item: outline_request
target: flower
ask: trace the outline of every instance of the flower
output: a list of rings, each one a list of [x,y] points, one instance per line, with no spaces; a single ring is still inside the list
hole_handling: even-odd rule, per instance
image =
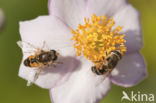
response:
[[[110,89],[111,83],[121,86],[126,87],[130,87],[135,85],[145,78],[147,74],[145,62],[139,51],[142,47],[142,37],[139,12],[131,5],[125,0],[83,0],[63,0],[65,1],[57,0],[49,0],[49,9],[50,15],[58,17],[62,21],[66,23],[69,27],[73,29],[73,34],[79,29],[76,28],[81,28],[81,26],[85,25],[84,18],[90,18],[94,14],[98,16],[104,16],[113,17],[115,22],[115,28],[119,25],[124,27],[121,34],[125,34],[125,39],[126,41],[125,46],[127,50],[120,61],[116,68],[112,71],[111,75],[107,76],[108,77],[103,76],[99,76],[95,74],[93,74],[91,70],[91,66],[93,66],[93,61],[96,58],[90,58],[92,54],[85,50],[80,52],[82,49],[80,45],[75,44],[74,46],[77,50],[77,54],[82,56],[79,57],[80,62],[80,67],[74,72],[72,74],[67,81],[63,84],[53,88],[50,90],[51,98],[53,103],[67,103],[95,103],[101,100],[107,93]],[[80,41],[84,42],[85,38],[82,37]],[[74,38],[75,42],[78,42],[75,40],[79,38]],[[79,33],[75,33],[75,34],[79,35],[80,38]],[[86,58],[82,57],[85,56]]]
[[[126,87],[132,86],[141,81],[146,75],[146,68],[145,63],[139,51],[142,47],[142,38],[139,14],[126,0],[72,0],[49,0],[48,6],[49,10],[49,16],[41,16],[33,20],[29,21],[20,22],[20,32],[22,41],[28,42],[32,44],[36,47],[41,48],[44,40],[50,49],[54,49],[58,51],[60,55],[60,59],[57,61],[61,61],[64,63],[59,65],[55,68],[45,68],[40,74],[38,78],[34,83],[39,86],[43,88],[50,88],[50,96],[53,103],[93,103],[97,102],[103,98],[107,93],[110,89],[111,83]],[[79,24],[84,24],[84,18],[90,18],[94,13],[98,16],[104,16],[113,17],[115,22],[115,26],[117,25],[123,26],[122,34],[125,34],[127,52],[123,56],[123,57],[117,66],[112,72],[110,76],[105,76],[103,75],[99,76],[95,74],[91,71],[91,67],[93,64],[92,60],[87,59],[83,56],[77,56],[76,51],[73,46],[74,42],[70,40],[73,36],[71,29],[76,30]],[[23,64],[23,60],[31,54],[25,53],[27,49],[24,45],[22,48],[23,53],[23,57],[19,72],[19,76],[27,80],[32,80],[35,69],[26,67]]]
[[[0,8],[0,29],[3,27],[4,23],[4,15],[2,10]]]
[[[92,61],[95,65],[98,64],[102,64],[107,61],[106,58],[110,55],[112,51],[118,51],[123,55],[127,48],[126,49],[125,44],[126,40],[124,38],[125,34],[120,34],[120,32],[122,29],[122,27],[121,26],[117,26],[113,31],[112,29],[115,24],[113,18],[108,19],[108,17],[104,16],[96,16],[94,13],[91,17],[91,20],[89,19],[84,18],[85,24],[83,25],[79,24],[78,29],[74,30],[72,30],[73,35],[74,33],[72,40],[76,41],[75,42],[73,46],[77,50],[76,53],[79,57],[82,54],[88,59]],[[99,61],[103,63],[96,62]]]

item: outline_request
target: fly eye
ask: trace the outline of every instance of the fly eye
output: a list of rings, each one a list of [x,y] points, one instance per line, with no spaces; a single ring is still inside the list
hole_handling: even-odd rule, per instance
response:
[[[26,59],[25,61],[24,59],[24,64],[25,66],[29,66],[30,62],[30,61]]]

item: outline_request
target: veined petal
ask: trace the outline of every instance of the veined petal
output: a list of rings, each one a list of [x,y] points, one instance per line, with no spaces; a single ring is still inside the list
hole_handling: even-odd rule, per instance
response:
[[[119,11],[127,5],[127,0],[88,0],[87,6],[87,10],[88,16],[91,16],[93,14],[100,15],[98,16],[103,15],[108,16],[112,16],[117,12]]]
[[[111,78],[113,83],[117,85],[125,87],[129,87],[135,85],[145,78],[147,74],[147,72],[145,62],[143,58],[139,52],[134,52],[136,53],[130,53],[124,56],[123,57],[117,66],[116,69],[115,68],[112,72],[112,74]]]
[[[74,29],[77,29],[75,28],[79,25],[77,24],[83,23],[83,20],[85,19],[83,19],[85,15],[86,5],[86,0],[50,0],[48,6],[49,4],[49,11],[50,15],[54,15],[60,18],[61,20]]]
[[[62,103],[63,100],[63,103],[95,103],[99,100],[101,99],[106,95],[110,88],[110,82],[109,78],[102,76],[98,76],[92,72],[90,68],[91,68],[92,64],[90,61],[86,60],[81,60],[83,61],[81,65],[77,71],[76,71],[71,75],[69,80],[63,84],[57,87],[51,89],[50,91],[51,97],[51,101],[52,99],[53,103]]]
[[[20,32],[22,41],[29,43],[35,46],[36,47],[41,48],[43,44],[44,40],[46,44],[46,50],[49,49],[53,49],[60,53],[60,57],[58,61],[63,62],[63,64],[60,64],[56,65],[56,67],[45,68],[40,74],[38,78],[34,83],[43,88],[51,88],[59,84],[64,82],[72,72],[72,70],[76,68],[77,61],[76,59],[72,57],[75,53],[73,50],[72,45],[70,40],[71,36],[70,33],[69,28],[66,27],[61,21],[54,17],[46,16],[41,16],[33,20],[29,21],[20,22]],[[27,58],[31,54],[25,53],[27,49],[24,45],[22,49],[23,51],[23,59],[20,68],[19,72],[19,76],[27,80],[31,80],[34,78],[35,68],[29,68],[23,65],[23,60]],[[34,49],[33,47],[32,50]]]
[[[69,28],[64,24],[58,18],[51,16],[41,16],[33,20],[29,21],[20,22],[20,32],[22,41],[25,41],[30,43],[36,46],[36,47],[40,47],[42,46],[44,41],[46,42],[47,46],[47,47],[51,46],[51,48],[56,49],[60,49],[69,48],[73,45],[70,39],[71,39],[72,35]],[[61,56],[62,55],[68,56],[66,55],[66,53],[67,52],[62,52]],[[69,52],[67,53],[71,56]]]
[[[133,52],[141,49],[143,44],[142,41],[143,43],[142,38],[142,33],[140,19],[140,15],[138,11],[132,6],[130,4],[128,5],[123,9],[118,12],[114,15],[114,19],[117,26],[118,25],[123,26],[122,34],[123,33],[125,34],[126,44],[125,44],[127,48],[127,52]]]

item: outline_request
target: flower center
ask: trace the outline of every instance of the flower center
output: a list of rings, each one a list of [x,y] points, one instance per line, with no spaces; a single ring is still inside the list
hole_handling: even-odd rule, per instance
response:
[[[91,17],[91,19],[88,19],[84,18],[84,25],[79,24],[78,28],[74,31],[72,28],[73,37],[71,39],[75,41],[74,46],[75,49],[77,50],[76,53],[79,57],[82,54],[88,59],[92,61],[94,64],[94,61],[105,61],[107,56],[112,52],[110,51],[118,50],[123,55],[127,48],[126,49],[125,44],[126,40],[124,38],[125,35],[120,33],[121,29],[122,31],[122,26],[118,26],[114,29],[111,28],[115,25],[113,18],[109,18],[105,16],[96,16],[94,13]]]

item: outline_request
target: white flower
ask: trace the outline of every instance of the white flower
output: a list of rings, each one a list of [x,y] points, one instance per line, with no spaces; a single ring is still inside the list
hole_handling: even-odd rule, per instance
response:
[[[40,48],[44,40],[50,49],[54,49],[59,51],[61,55],[60,60],[62,60],[63,64],[59,65],[55,68],[46,69],[41,73],[39,77],[35,83],[41,87],[46,88],[51,88],[50,92],[51,100],[55,103],[93,103],[97,102],[103,98],[107,93],[110,89],[111,83],[126,87],[132,86],[141,81],[146,75],[146,66],[144,61],[139,51],[142,47],[142,35],[141,31],[140,20],[138,11],[133,8],[126,0],[49,0],[48,6],[49,8],[49,16],[41,16],[35,19],[30,21],[20,22],[20,32],[22,41],[28,42]],[[102,76],[98,76],[91,71],[91,67],[93,63],[82,56],[78,57],[77,58],[76,53],[73,47],[73,43],[70,39],[72,38],[72,34],[70,28],[76,30],[79,24],[84,24],[84,17],[90,18],[92,14],[100,15],[104,15],[110,17],[114,16],[115,24],[118,25],[124,26],[123,31],[122,31],[125,35],[127,51],[117,66],[109,77]],[[20,67],[19,76],[27,80],[31,80],[30,73],[35,70],[25,67],[22,62]],[[23,60],[30,55],[24,54]]]

